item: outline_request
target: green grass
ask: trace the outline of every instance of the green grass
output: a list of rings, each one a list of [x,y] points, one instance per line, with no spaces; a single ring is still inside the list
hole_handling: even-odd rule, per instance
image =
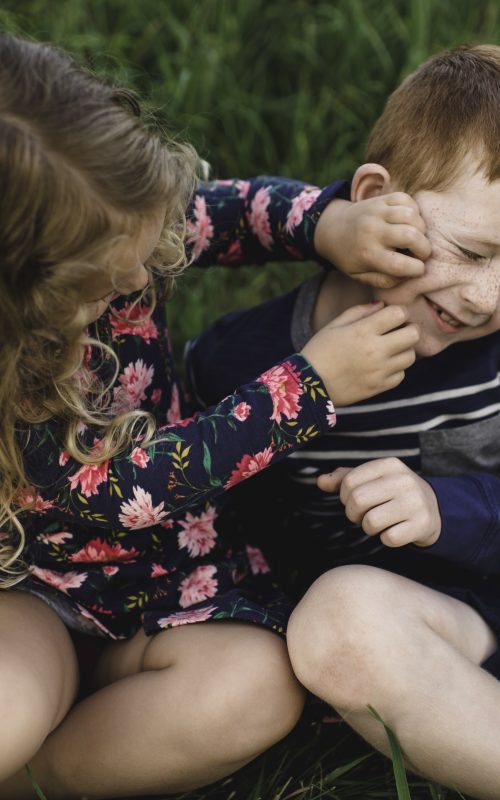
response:
[[[57,43],[99,73],[137,89],[147,108],[155,108],[164,127],[194,144],[202,156],[211,163],[215,177],[285,174],[320,184],[348,175],[361,160],[368,133],[388,94],[407,73],[433,52],[462,43],[500,42],[500,6],[496,0],[341,0],[143,0],[73,0],[61,4],[52,0],[5,0],[0,7],[0,26]],[[179,292],[171,307],[171,325],[174,342],[180,351],[183,342],[226,310],[259,302],[299,282],[313,268],[282,265],[265,269],[192,271],[183,278]]]
[[[147,111],[154,111],[163,128],[192,143],[212,165],[214,177],[284,174],[320,184],[348,175],[361,160],[367,136],[388,94],[406,74],[432,53],[460,43],[500,42],[500,4],[495,0],[291,0],[109,0],[4,0],[0,9],[0,27],[59,44],[100,74],[137,90]],[[336,725],[313,730],[301,728],[239,774],[204,791],[181,796],[187,800],[288,800],[396,798],[391,763],[371,754],[371,750]],[[180,353],[183,342],[225,311],[257,303],[292,286],[314,270],[312,265],[278,265],[258,269],[250,267],[237,270],[187,271],[171,304],[171,322],[174,344]],[[421,781],[410,781],[411,798],[441,798],[439,789]]]

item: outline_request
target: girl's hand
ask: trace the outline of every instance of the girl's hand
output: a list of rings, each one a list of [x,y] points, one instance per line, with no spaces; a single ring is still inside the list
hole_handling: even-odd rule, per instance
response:
[[[387,289],[396,286],[401,279],[424,275],[424,262],[431,256],[431,245],[425,234],[426,228],[417,204],[409,195],[400,191],[355,202],[333,200],[324,210],[317,223],[314,238],[314,245],[319,255],[335,265],[352,278],[379,288]]]
[[[384,458],[371,461],[351,469],[340,467],[331,473],[318,476],[317,485],[326,492],[339,492],[347,517],[353,522],[360,525],[366,534],[372,536],[380,534],[381,541],[388,547],[398,547],[411,543],[424,547],[434,544],[441,534],[441,520],[437,499],[430,485],[397,458]]]
[[[394,305],[385,307],[380,301],[351,308],[326,325],[307,342],[301,352],[316,370],[322,379],[336,407],[349,405],[395,387],[404,379],[404,370],[414,363],[416,357],[414,348],[419,338],[419,330],[415,324],[406,325],[408,314],[406,307]]]

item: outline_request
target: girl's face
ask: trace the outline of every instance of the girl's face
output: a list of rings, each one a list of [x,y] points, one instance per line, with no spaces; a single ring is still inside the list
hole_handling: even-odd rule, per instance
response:
[[[418,278],[405,280],[391,290],[374,290],[374,296],[388,303],[402,304],[408,307],[409,321],[419,324],[420,340],[415,349],[419,356],[433,356],[453,343],[477,338],[500,330],[500,232],[498,222],[500,218],[500,181],[487,182],[478,172],[458,182],[445,192],[422,191],[416,193],[415,197],[427,227],[427,235],[432,245],[432,253],[426,264],[425,274]]]
[[[149,277],[144,265],[158,243],[164,225],[165,209],[162,209],[145,222],[136,238],[131,237],[126,241],[119,242],[114,249],[113,256],[120,264],[125,277],[119,291],[111,289],[109,293],[99,299],[88,302],[88,313],[87,324],[93,322],[103,315],[111,301],[122,295],[126,295],[141,290],[147,285]]]

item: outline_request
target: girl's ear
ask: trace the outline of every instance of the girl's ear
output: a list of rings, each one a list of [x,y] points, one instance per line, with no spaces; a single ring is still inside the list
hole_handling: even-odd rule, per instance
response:
[[[355,202],[372,197],[385,194],[393,190],[389,173],[382,165],[374,163],[367,163],[360,166],[356,171],[353,178],[351,186],[351,201]]]

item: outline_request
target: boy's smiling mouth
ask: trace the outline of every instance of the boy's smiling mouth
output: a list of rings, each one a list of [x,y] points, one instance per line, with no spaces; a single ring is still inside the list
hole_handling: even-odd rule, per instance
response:
[[[424,296],[425,300],[432,311],[435,319],[437,320],[438,326],[444,333],[456,333],[468,326],[449,312],[426,296]]]

